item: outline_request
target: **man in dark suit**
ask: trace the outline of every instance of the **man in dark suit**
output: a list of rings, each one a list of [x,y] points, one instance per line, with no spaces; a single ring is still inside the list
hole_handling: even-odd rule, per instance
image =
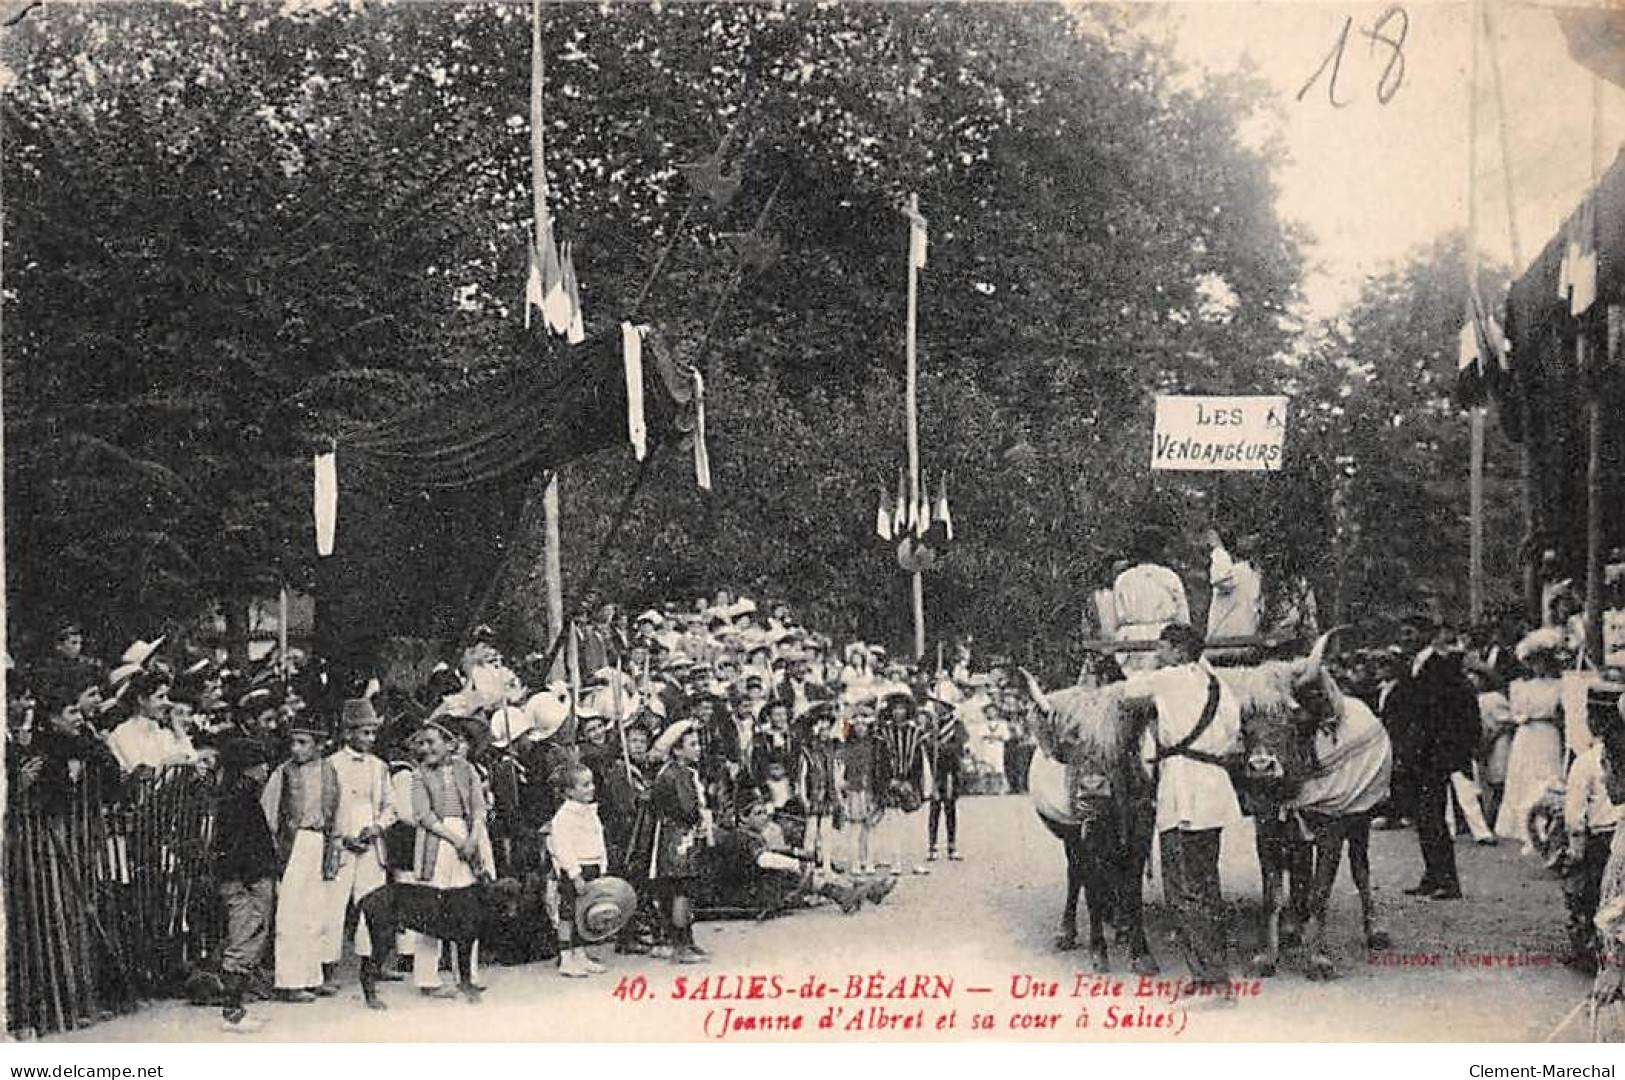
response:
[[[1401,633],[1401,643],[1413,656],[1385,701],[1383,713],[1395,745],[1396,771],[1403,768],[1415,784],[1415,818],[1424,871],[1418,886],[1404,890],[1408,894],[1442,900],[1461,899],[1452,838],[1445,821],[1451,773],[1469,768],[1480,730],[1476,693],[1467,679],[1451,628],[1426,616],[1408,619]]]

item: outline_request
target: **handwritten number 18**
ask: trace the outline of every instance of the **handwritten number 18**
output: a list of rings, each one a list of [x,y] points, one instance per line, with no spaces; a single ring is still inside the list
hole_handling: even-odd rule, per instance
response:
[[[1376,95],[1379,103],[1386,105],[1395,96],[1403,81],[1406,66],[1403,48],[1409,25],[1408,15],[1402,6],[1395,5],[1386,10],[1371,27],[1360,27],[1360,33],[1369,40],[1368,53],[1374,54],[1380,44],[1389,50],[1388,60],[1377,82]],[[1330,66],[1331,72],[1327,85],[1329,102],[1335,108],[1345,107],[1350,102],[1337,98],[1338,80],[1353,20],[1348,16],[1332,48],[1298,93],[1296,100],[1301,102]]]

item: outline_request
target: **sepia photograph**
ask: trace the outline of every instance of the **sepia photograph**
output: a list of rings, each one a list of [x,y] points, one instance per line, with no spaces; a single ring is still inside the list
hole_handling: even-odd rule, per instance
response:
[[[1625,7],[1518,0],[1078,2],[1067,0],[0,0],[0,397],[4,573],[4,1059],[56,1065],[9,1075],[159,1077],[177,1044],[215,1044],[209,1075],[287,1073],[295,1044],[949,1044],[1367,1043],[1534,1044],[1546,1057],[1479,1054],[1470,1076],[1613,1076],[1613,1064],[1521,1073],[1625,1036]]]

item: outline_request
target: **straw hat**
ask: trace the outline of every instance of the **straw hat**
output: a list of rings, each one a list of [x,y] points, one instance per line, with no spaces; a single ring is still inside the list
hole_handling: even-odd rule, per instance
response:
[[[623,928],[636,910],[637,898],[633,887],[623,879],[607,876],[597,878],[585,885],[577,894],[575,909],[574,930],[586,943],[600,942],[613,936]]]
[[[568,685],[562,682],[555,682],[528,699],[523,707],[529,727],[537,739],[546,739],[562,728],[569,717],[571,709],[570,691]]]
[[[1537,656],[1556,652],[1564,648],[1565,640],[1562,628],[1556,627],[1542,627],[1531,632],[1518,642],[1514,650],[1515,657],[1523,663]]]
[[[669,756],[675,747],[679,744],[689,731],[695,730],[696,724],[691,720],[679,720],[668,725],[655,741],[651,748],[651,755],[657,758],[661,758]]]

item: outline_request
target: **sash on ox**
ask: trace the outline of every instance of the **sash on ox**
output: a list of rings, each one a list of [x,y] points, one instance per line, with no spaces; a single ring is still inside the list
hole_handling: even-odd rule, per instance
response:
[[[1342,704],[1342,725],[1334,731],[1319,730],[1314,737],[1314,765],[1292,801],[1294,807],[1304,812],[1329,816],[1339,816],[1369,812],[1389,796],[1393,761],[1391,745],[1385,729],[1370,708],[1358,699],[1345,698]]]

